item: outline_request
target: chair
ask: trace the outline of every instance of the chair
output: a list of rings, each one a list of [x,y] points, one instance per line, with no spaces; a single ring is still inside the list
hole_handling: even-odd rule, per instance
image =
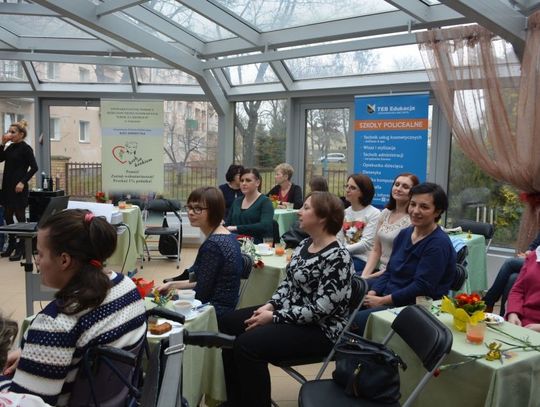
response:
[[[293,367],[315,363],[324,362],[317,374],[316,379],[320,378],[326,369],[329,363],[333,358],[335,352],[333,348],[326,358],[319,356],[318,357],[302,358],[278,362],[273,364],[279,367],[300,383],[304,383],[308,380]],[[337,339],[336,343],[339,342],[340,338],[348,332],[356,313],[361,306],[364,298],[368,291],[368,283],[358,275],[354,274],[351,280],[352,288],[351,297],[349,301],[349,318],[345,327],[340,335]]]
[[[483,235],[486,241],[486,252],[488,251],[494,234],[494,227],[491,223],[478,222],[465,219],[461,219],[455,222],[454,227],[461,227],[463,232],[467,233],[469,231],[474,234]]]
[[[151,260],[150,250],[147,242],[148,236],[159,236],[159,245],[158,249],[162,255],[161,258],[176,258],[176,268],[179,269],[180,261],[180,252],[182,244],[183,229],[182,228],[182,220],[179,213],[180,209],[180,202],[176,200],[162,199],[155,199],[148,202],[144,210],[144,221],[146,225],[149,220],[154,221],[160,218],[161,226],[150,226],[146,227],[144,232],[145,236],[145,240],[144,244],[147,257],[147,261]],[[179,223],[178,227],[168,225],[167,214],[173,214],[177,218]],[[170,241],[172,250],[164,252],[164,245],[166,241]],[[144,254],[143,259],[144,262]]]
[[[396,333],[400,336],[403,341],[408,345],[421,361],[426,371],[424,375],[413,390],[402,406],[407,407],[411,406],[437,368],[451,350],[453,337],[451,331],[433,315],[420,306],[412,305],[401,310],[392,324],[392,329],[382,342],[385,346]],[[355,406],[392,406],[388,404],[379,404],[372,401],[346,396],[343,388],[339,386],[331,379],[310,381],[303,384],[299,394],[299,407],[329,406],[333,405],[342,407]]]
[[[275,244],[280,243],[281,239],[278,222],[275,220],[273,220],[272,223],[272,233],[273,243]]]
[[[248,278],[253,268],[253,259],[247,253],[242,253],[242,268],[240,277],[241,279],[241,283],[238,298],[238,304],[246,288]]]
[[[131,348],[127,350],[104,345],[100,345],[88,348],[84,353],[78,373],[71,392],[71,395],[68,406],[73,407],[93,406],[98,407],[115,407],[136,405],[141,395],[138,387],[141,377],[140,363],[142,358],[146,337],[144,336]]]

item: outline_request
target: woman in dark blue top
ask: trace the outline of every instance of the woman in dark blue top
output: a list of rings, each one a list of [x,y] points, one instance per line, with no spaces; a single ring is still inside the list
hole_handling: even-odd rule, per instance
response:
[[[223,194],[225,201],[225,206],[226,206],[224,218],[225,220],[227,218],[229,210],[234,200],[244,195],[240,189],[240,179],[241,173],[245,168],[241,165],[232,164],[229,167],[225,176],[227,183],[219,185],[219,188]]]
[[[385,272],[380,276],[366,296],[364,303],[365,309],[358,312],[355,318],[355,322],[362,334],[370,313],[389,307],[414,304],[417,296],[428,296],[434,299],[439,299],[448,292],[456,274],[456,254],[450,239],[437,223],[448,206],[448,201],[445,193],[439,185],[431,183],[422,183],[410,189],[410,199],[408,211],[411,219],[411,226],[402,230],[394,241],[392,252]]]
[[[225,205],[222,193],[216,187],[203,187],[195,190],[190,194],[186,208],[191,225],[200,228],[207,238],[199,249],[195,262],[189,270],[189,274],[194,276],[194,281],[170,281],[158,287],[159,292],[167,292],[171,289],[181,289],[194,288],[196,298],[204,303],[209,302],[215,307],[217,316],[219,317],[235,309],[238,298],[242,261],[240,246],[234,237],[226,228],[221,225],[225,209]]]

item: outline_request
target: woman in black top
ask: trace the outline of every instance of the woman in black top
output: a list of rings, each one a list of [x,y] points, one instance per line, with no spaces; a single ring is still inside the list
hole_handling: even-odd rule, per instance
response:
[[[8,132],[2,136],[0,147],[0,162],[5,162],[2,184],[2,192],[0,202],[5,208],[4,216],[7,225],[14,223],[13,216],[15,216],[18,222],[25,222],[25,209],[28,204],[28,182],[36,172],[38,168],[32,149],[29,145],[23,142],[27,135],[27,123],[24,119],[11,125]],[[24,243],[22,240],[16,245],[16,237],[10,234],[8,247],[5,252],[0,253],[2,257],[8,257],[16,249],[16,254],[10,257],[10,261],[17,261],[21,259]],[[4,146],[11,140],[11,144],[7,147]]]
[[[244,196],[240,189],[240,176],[244,168],[242,165],[231,164],[229,167],[225,176],[227,182],[225,184],[219,185],[219,188],[223,194],[225,201],[225,214],[224,219],[226,219],[230,208],[234,200],[239,197]]]
[[[282,209],[286,208],[285,202],[293,203],[294,209],[299,209],[302,205],[303,200],[301,187],[291,182],[294,171],[292,166],[286,163],[283,163],[276,166],[275,171],[275,177],[276,185],[268,192],[267,196],[271,196],[274,195],[278,197],[279,205],[276,207]]]

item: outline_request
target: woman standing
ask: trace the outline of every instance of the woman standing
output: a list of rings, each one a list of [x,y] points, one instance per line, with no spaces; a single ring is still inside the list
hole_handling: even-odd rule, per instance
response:
[[[11,125],[8,132],[2,136],[0,147],[0,162],[5,162],[2,184],[2,192],[0,202],[4,208],[4,215],[7,226],[14,223],[13,217],[15,216],[18,222],[25,222],[25,209],[28,204],[28,182],[36,172],[38,168],[32,149],[24,140],[27,135],[27,123],[24,119]],[[17,261],[21,259],[24,249],[24,241],[21,240],[17,243],[15,235],[10,234],[6,251],[0,254],[1,257],[10,257],[9,261]],[[5,147],[7,142],[12,142],[7,148]]]
[[[231,207],[226,221],[227,229],[231,232],[246,235],[253,237],[255,243],[261,243],[264,237],[273,237],[273,216],[274,212],[272,204],[268,197],[260,193],[261,176],[258,170],[254,168],[243,169],[240,179],[241,185],[241,190],[244,196],[235,200]]]
[[[291,182],[294,171],[292,166],[286,163],[283,163],[276,166],[275,171],[275,177],[276,185],[268,192],[267,196],[271,196],[274,195],[278,197],[279,204],[277,207],[281,209],[286,208],[286,203],[293,203],[293,209],[299,209],[302,205],[303,200],[301,187]]]
[[[364,305],[367,309],[360,310],[355,316],[355,323],[362,335],[369,313],[393,306],[402,306],[414,304],[417,296],[428,296],[434,299],[440,299],[443,295],[447,294],[456,275],[456,254],[448,235],[439,227],[437,223],[448,206],[448,200],[444,191],[439,185],[427,182],[412,187],[410,191],[410,199],[408,211],[412,225],[400,231],[394,242],[393,249],[386,270],[376,281],[364,300]]]
[[[242,165],[231,164],[229,167],[225,176],[227,182],[225,184],[219,185],[219,188],[223,194],[225,201],[225,214],[223,219],[226,219],[229,210],[234,200],[242,196],[243,195],[240,189],[240,175],[244,168]]]
[[[240,246],[234,237],[225,227],[221,225],[225,208],[223,196],[217,188],[211,187],[203,187],[193,191],[188,198],[188,202],[185,208],[187,212],[191,226],[199,227],[207,238],[199,248],[194,265],[188,269],[189,274],[193,273],[195,281],[170,281],[156,288],[161,292],[167,292],[172,289],[181,289],[194,288],[196,294],[195,297],[204,303],[210,302],[215,308],[218,317],[235,309],[238,299],[242,261]]]
[[[349,252],[335,239],[343,221],[343,208],[339,199],[328,192],[314,192],[306,200],[299,214],[302,229],[309,233],[310,238],[306,239],[295,250],[286,271],[286,277],[278,287],[270,300],[262,306],[241,309],[225,316],[220,323],[220,331],[237,336],[232,350],[222,350],[227,388],[227,405],[267,407],[271,406],[268,361],[277,362],[294,358],[317,357],[327,355],[348,320],[348,305],[351,293],[351,278],[354,272]]]
[[[409,193],[412,187],[418,184],[419,181],[415,174],[408,173],[398,174],[392,185],[390,198],[388,203],[382,212],[379,220],[373,248],[369,255],[366,265],[362,273],[362,277],[368,280],[368,284],[371,286],[376,278],[384,272],[392,251],[393,242],[395,238],[402,229],[410,225],[410,218],[408,212]]]
[[[370,178],[363,174],[352,174],[348,178],[345,188],[345,199],[352,205],[345,210],[345,219],[341,230],[338,237],[352,255],[356,273],[361,273],[365,267],[369,253],[373,246],[380,213],[379,209],[375,208],[371,204],[375,191],[373,184]]]
[[[49,303],[34,319],[24,335],[21,349],[10,352],[4,374],[14,374],[9,390],[18,393],[30,393],[40,397],[49,404],[57,406],[68,405],[71,389],[79,368],[81,357],[90,346],[105,345],[130,350],[146,336],[146,318],[144,304],[133,282],[125,276],[103,268],[103,264],[114,252],[117,242],[116,229],[102,217],[96,217],[89,211],[73,209],[60,212],[50,217],[38,230],[36,262],[43,284],[56,289],[55,300]]]

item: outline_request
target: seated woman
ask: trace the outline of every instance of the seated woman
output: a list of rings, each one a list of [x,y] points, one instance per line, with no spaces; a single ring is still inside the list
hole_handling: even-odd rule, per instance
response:
[[[261,306],[242,309],[227,315],[220,321],[220,331],[237,336],[232,350],[222,350],[226,380],[228,405],[267,407],[271,406],[270,391],[270,379],[267,365],[269,361],[276,362],[300,357],[321,356],[328,354],[348,319],[348,304],[351,293],[351,278],[354,272],[353,265],[348,251],[337,241],[335,236],[343,221],[343,208],[339,199],[328,192],[314,192],[306,200],[299,214],[302,229],[309,233],[310,238],[304,240],[294,253],[286,271],[286,277],[276,290],[270,301]]]
[[[385,270],[392,251],[393,242],[398,233],[404,228],[410,226],[410,218],[408,212],[409,193],[411,188],[419,183],[417,176],[410,173],[403,173],[398,175],[393,182],[389,201],[385,208],[382,212],[379,220],[373,248],[369,255],[368,260],[362,274],[362,278],[368,280],[368,283],[371,287],[377,277],[381,275]]]
[[[235,200],[243,195],[240,189],[240,175],[244,168],[242,165],[231,164],[228,169],[225,176],[227,182],[225,184],[219,185],[219,188],[223,194],[225,201],[225,214],[224,219],[226,218],[230,207]]]
[[[273,218],[274,210],[270,199],[266,196],[260,193],[261,176],[258,170],[254,168],[247,168],[242,171],[241,176],[241,190],[244,196],[237,199],[233,202],[226,221],[227,229],[231,232],[244,235],[248,235],[254,238],[254,243],[262,243],[264,237],[273,237]]]
[[[7,361],[8,352],[17,335],[18,328],[16,322],[5,318],[0,315],[0,367],[2,370]],[[19,406],[32,407],[47,407],[49,404],[44,403],[42,399],[33,395],[23,394],[0,390],[0,406],[11,406],[15,407]]]
[[[365,267],[369,252],[371,251],[373,246],[380,213],[379,209],[375,208],[371,204],[375,191],[373,184],[370,178],[363,174],[352,174],[348,178],[345,188],[346,192],[345,199],[352,205],[345,210],[345,219],[341,230],[338,235],[338,239],[342,242],[352,255],[356,273],[361,273]]]
[[[505,260],[498,273],[492,285],[484,296],[483,301],[486,303],[486,312],[492,312],[496,302],[502,297],[500,311],[500,315],[504,315],[505,313],[506,296],[510,291],[525,262],[525,258],[540,245],[540,232],[530,244],[527,251],[523,253],[518,253],[516,257]]]
[[[291,182],[294,171],[292,166],[286,163],[282,163],[275,167],[275,178],[276,184],[267,194],[269,197],[273,195],[277,196],[279,203],[277,207],[281,209],[286,208],[286,203],[293,203],[293,209],[299,209],[302,205],[303,200],[301,187]]]
[[[436,184],[427,182],[412,187],[410,191],[410,199],[408,212],[411,220],[411,226],[400,231],[394,242],[392,252],[386,270],[377,280],[366,296],[364,303],[365,308],[357,313],[355,320],[358,329],[362,334],[370,313],[375,311],[394,306],[402,306],[414,304],[417,296],[428,296],[434,299],[438,299],[447,294],[456,274],[456,254],[448,235],[439,227],[437,223],[448,206],[448,199],[442,188]]]
[[[511,323],[540,332],[540,249],[539,248],[531,252],[526,258],[520,273],[509,294],[506,319]]]
[[[221,224],[225,208],[225,204],[222,193],[216,187],[203,187],[192,191],[188,198],[186,208],[191,226],[199,227],[207,238],[200,247],[194,265],[188,269],[190,276],[193,272],[194,281],[170,281],[156,288],[161,292],[167,292],[171,289],[195,288],[195,298],[204,303],[209,302],[214,306],[218,317],[235,309],[238,298],[242,260],[240,246],[233,235]]]
[[[50,217],[39,229],[37,239],[37,252],[36,263],[44,285],[58,290],[53,301],[46,306],[34,319],[25,333],[20,349],[10,352],[4,374],[10,375],[14,373],[9,390],[18,393],[27,393],[37,395],[51,405],[64,406],[68,404],[72,384],[76,376],[81,357],[88,347],[102,344],[127,349],[137,344],[146,336],[146,321],[144,304],[133,282],[125,276],[103,268],[104,261],[111,256],[116,247],[117,237],[116,230],[103,218],[97,217],[85,210],[65,210]]]
[[[329,190],[328,183],[325,177],[317,175],[316,175],[311,178],[309,182],[310,192],[319,191],[328,192]]]

